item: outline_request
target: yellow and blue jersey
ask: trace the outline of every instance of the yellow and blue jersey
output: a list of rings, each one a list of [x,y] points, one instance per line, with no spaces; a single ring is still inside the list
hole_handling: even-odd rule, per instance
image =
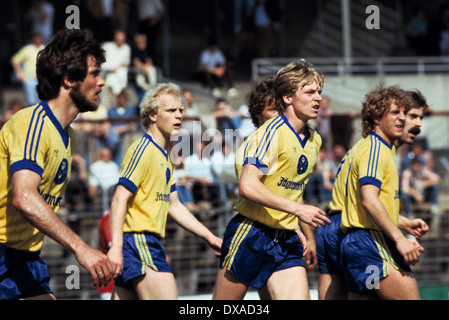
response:
[[[245,157],[243,165],[251,164],[259,168],[263,173],[262,183],[268,188],[280,196],[298,203],[302,201],[304,190],[317,160],[317,156],[322,142],[320,135],[308,127],[307,133],[303,139],[295,132],[285,115],[283,114],[267,121],[248,138],[248,143],[244,145],[243,153]],[[293,215],[260,205],[247,199],[240,197],[235,207],[236,211],[249,218],[272,228],[279,229],[296,230],[298,226],[298,218]]]
[[[237,150],[235,155],[235,159],[234,166],[237,179],[238,179],[239,181],[242,170],[244,161],[245,161],[247,153],[250,140],[250,137],[248,137]]]
[[[75,143],[75,134],[72,128],[64,129],[56,118],[46,102],[42,101],[37,105],[20,110],[4,125],[0,132],[0,166],[2,174],[0,178],[0,243],[10,248],[34,252],[40,250],[43,244],[44,234],[30,224],[12,204],[12,189],[11,178],[14,173],[20,170],[30,170],[41,176],[41,180],[38,191],[55,212],[59,209],[70,175],[72,153]]]
[[[345,194],[345,204],[342,211],[342,226],[343,230],[350,228],[362,228],[380,230],[379,226],[374,222],[370,215],[362,205],[361,192],[361,187],[365,184],[371,184],[379,188],[379,198],[384,206],[393,222],[397,225],[399,216],[399,208],[400,204],[399,191],[399,179],[395,159],[396,149],[394,145],[390,147],[388,143],[377,134],[373,133],[361,141],[357,152],[353,157],[350,166],[347,184]]]
[[[123,162],[120,173],[119,183],[129,189],[134,195],[133,199],[128,204],[127,213],[125,217],[124,232],[150,232],[162,238],[165,236],[165,229],[169,205],[170,193],[176,191],[176,187],[173,176],[173,166],[168,153],[156,143],[147,132],[140,140],[134,142],[128,149]]]
[[[363,140],[359,140],[347,153],[340,163],[336,176],[333,187],[332,192],[332,198],[329,207],[329,212],[341,212],[343,208],[346,196],[346,189],[350,168],[351,162],[355,154],[357,156],[358,148]]]

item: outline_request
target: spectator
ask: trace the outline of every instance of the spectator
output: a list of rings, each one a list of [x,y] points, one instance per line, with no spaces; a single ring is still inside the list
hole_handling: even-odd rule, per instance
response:
[[[122,31],[116,31],[114,37],[114,42],[105,42],[102,46],[105,51],[106,61],[103,66],[103,70],[105,71],[105,85],[111,89],[113,95],[116,96],[126,88],[128,83],[128,72],[131,61],[131,48],[126,42],[126,34]]]
[[[121,142],[119,134],[112,128],[111,123],[107,120],[103,118],[98,120],[93,123],[94,125],[91,134],[91,159],[97,159],[99,156],[99,152],[102,148],[106,147],[110,149],[112,153],[112,159],[116,159],[118,156],[118,152]]]
[[[32,4],[26,15],[26,20],[31,21],[32,25],[31,33],[39,33],[43,38],[43,42],[47,42],[53,35],[53,31],[54,15],[55,12],[54,7],[51,3],[46,0],[32,0]]]
[[[231,53],[231,63],[237,63],[240,57],[241,52],[246,42],[247,42],[251,39],[254,29],[254,16],[255,0],[234,0],[233,7],[233,26],[234,38]]]
[[[136,130],[137,126],[136,122],[132,119],[138,117],[138,111],[136,106],[132,106],[127,103],[128,100],[126,91],[122,91],[116,98],[116,105],[109,108],[107,114],[111,124],[111,128],[116,132],[119,137],[119,141],[116,147],[115,152],[114,160],[117,164],[122,163],[122,148],[124,139],[126,134],[134,132]]]
[[[36,71],[36,66],[37,56],[40,50],[44,49],[43,42],[43,38],[41,34],[35,33],[32,38],[32,44],[28,44],[23,47],[12,57],[11,62],[18,80],[22,83],[22,86],[25,93],[27,106],[33,105],[39,102],[39,100],[36,89],[37,84]]]
[[[405,33],[409,46],[416,54],[421,55],[428,53],[428,24],[427,13],[425,9],[420,7],[415,7],[413,10],[411,19],[407,24],[405,28]]]
[[[102,43],[108,41],[112,41],[114,37],[115,26],[114,21],[120,12],[121,7],[120,5],[122,1],[114,0],[87,0],[87,8],[92,17],[92,30],[94,35],[98,42]]]
[[[258,50],[259,57],[270,57],[272,54],[272,49],[274,49],[274,38],[278,29],[281,16],[281,10],[279,5],[279,1],[275,0],[257,0],[254,13],[254,22],[255,26]]]
[[[67,203],[67,208],[71,213],[75,213],[83,210],[87,212],[91,210],[92,200],[89,194],[88,187],[88,183],[89,175],[86,164],[81,154],[75,152],[72,157],[71,172],[70,179],[67,186],[65,200],[66,205]]]
[[[91,164],[89,171],[89,178],[88,182],[89,188],[89,194],[94,200],[98,195],[98,191],[100,191],[102,207],[102,212],[108,209],[110,205],[109,200],[109,196],[118,182],[120,169],[118,165],[112,160],[112,153],[110,149],[105,147],[100,150],[99,155],[99,159]]]
[[[330,106],[330,98],[324,95],[320,103],[320,108],[318,113],[317,124],[317,130],[320,135],[322,139],[322,148],[328,150],[331,146],[329,142],[331,135],[331,119],[333,112]]]
[[[194,198],[192,192],[192,184],[186,176],[186,172],[184,166],[184,160],[182,156],[176,156],[173,162],[174,168],[173,173],[176,184],[178,195],[179,200],[191,211],[199,211],[199,206],[195,203]]]
[[[214,179],[212,172],[212,166],[210,156],[210,150],[206,149],[206,144],[203,140],[195,144],[194,153],[185,159],[184,165],[186,178],[192,183],[192,191],[195,203],[202,205],[204,207],[208,207],[209,205],[208,201],[212,198],[211,193],[211,186],[213,185]]]
[[[22,101],[17,99],[13,99],[9,104],[7,109],[3,111],[0,122],[0,128],[18,111],[23,108],[23,106]]]
[[[159,41],[162,28],[162,20],[165,14],[165,9],[162,0],[138,0],[137,4],[138,14],[138,26],[139,32],[146,35],[148,40],[148,48],[149,54],[152,58],[155,65],[161,65],[158,48],[159,48]]]
[[[223,140],[221,144],[221,150],[215,150],[211,158],[211,168],[214,179],[214,184],[217,186],[219,194],[219,199],[218,204],[227,207],[229,206],[228,199],[228,193],[233,192],[237,186],[238,181],[236,175],[234,166],[235,158],[235,153],[230,145]]]
[[[323,201],[330,202],[332,199],[332,191],[339,166],[344,157],[346,153],[346,149],[340,145],[335,145],[332,152],[331,156],[324,159],[321,165],[322,174],[323,178],[323,183],[320,189],[320,200]]]
[[[158,80],[157,70],[149,53],[148,46],[147,36],[143,34],[137,34],[134,38],[134,45],[132,49],[132,59],[133,67],[135,68],[134,73],[134,84],[140,100],[141,100],[144,94],[148,89],[156,84]]]
[[[405,212],[409,219],[414,219],[414,212],[412,206],[413,203],[420,204],[430,201],[432,218],[431,232],[438,232],[439,227],[440,217],[438,206],[439,193],[440,189],[439,187],[441,180],[440,176],[432,171],[427,167],[423,166],[422,161],[417,155],[410,161],[410,167],[402,172],[401,183],[401,197]]]
[[[221,96],[221,92],[219,88],[223,87],[225,81],[229,91],[227,93],[230,98],[236,97],[238,93],[234,86],[231,72],[229,68],[227,68],[225,56],[219,47],[218,41],[212,37],[207,44],[207,48],[201,52],[199,62],[199,73],[205,86],[209,88],[215,97]]]
[[[183,114],[183,120],[180,128],[186,131],[180,133],[179,141],[180,143],[183,139],[187,139],[187,133],[189,145],[183,145],[183,147],[188,148],[188,155],[193,154],[194,142],[194,136],[196,136],[198,140],[202,140],[201,139],[202,134],[205,129],[204,123],[201,119],[201,115],[196,104],[194,100],[195,98],[194,92],[188,89],[184,89],[182,94],[185,100],[185,106]]]
[[[411,161],[415,158],[418,158],[421,162],[422,167],[427,167],[428,165],[427,157],[425,155],[423,146],[421,142],[416,141],[414,142],[413,142],[410,148],[410,151],[406,154],[402,160],[401,166],[401,170],[410,169],[411,165]]]
[[[240,106],[238,110],[242,117],[242,121],[240,126],[242,137],[245,138],[247,137],[256,130],[256,127],[251,118],[249,112],[249,105],[250,93],[245,94],[245,102]]]
[[[233,139],[236,137],[236,133],[239,138],[239,131],[235,131],[240,129],[241,125],[242,117],[240,113],[232,109],[232,108],[227,100],[223,98],[217,98],[215,104],[215,108],[211,114],[216,121],[217,128],[225,140],[229,140],[229,134],[232,133],[232,137],[233,141],[226,141],[226,142],[235,144],[237,142]],[[233,130],[230,132],[227,130]]]

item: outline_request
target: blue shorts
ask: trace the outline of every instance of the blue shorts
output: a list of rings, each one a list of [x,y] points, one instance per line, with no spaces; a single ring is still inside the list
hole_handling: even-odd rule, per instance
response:
[[[220,262],[220,267],[225,268],[230,271],[232,275],[248,286],[258,290],[263,287],[274,272],[297,266],[306,267],[302,259],[303,253],[303,246],[299,239],[298,234],[294,231],[273,229],[255,221],[247,218],[238,213],[227,225],[223,239]]]
[[[341,242],[340,251],[341,262],[345,267],[345,279],[348,291],[364,295],[375,295],[374,289],[376,289],[381,280],[388,276],[390,266],[403,272],[412,272],[410,268],[404,261],[403,257],[396,248],[392,240],[379,230],[353,228],[348,230],[346,235]]]
[[[143,233],[125,232],[123,235],[123,269],[121,275],[115,279],[115,285],[128,289],[134,289],[130,281],[131,280],[146,273],[147,267],[159,272],[172,272],[172,271],[167,261],[165,251],[159,238],[153,234],[149,233]]]
[[[50,277],[47,270],[47,266],[39,256],[39,252],[34,253],[25,251],[8,248],[0,245],[0,300],[9,300],[27,298],[45,294],[52,294],[49,285]]]
[[[316,237],[316,245],[318,265],[320,274],[335,274],[344,276],[344,269],[340,261],[340,244],[345,235],[340,227],[341,221],[341,212],[336,212],[328,214],[329,219],[331,220],[331,224],[319,228]]]

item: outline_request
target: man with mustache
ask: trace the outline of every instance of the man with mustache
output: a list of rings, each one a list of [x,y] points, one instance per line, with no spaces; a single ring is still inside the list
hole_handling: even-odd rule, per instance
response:
[[[46,265],[39,256],[45,235],[50,237],[72,252],[80,264],[89,271],[95,286],[106,285],[112,278],[112,267],[106,255],[90,247],[55,214],[59,207],[70,176],[71,160],[75,142],[75,134],[70,125],[79,113],[96,110],[99,104],[99,94],[105,82],[100,76],[100,66],[105,60],[103,51],[90,32],[75,29],[59,31],[38,55],[36,68],[38,83],[37,89],[39,97],[42,101],[36,105],[17,112],[0,131],[0,166],[4,173],[0,181],[0,299],[55,299],[49,285],[49,277]]]
[[[340,227],[341,221],[341,211],[344,204],[345,192],[348,171],[351,159],[358,146],[354,146],[347,154],[341,162],[333,189],[332,200],[329,207],[329,214],[332,222],[331,225],[320,228],[317,233],[317,253],[320,276],[319,281],[318,292],[320,300],[336,300],[347,299],[347,289],[344,282],[343,267],[339,260],[339,246],[344,234]],[[417,135],[420,133],[421,121],[428,107],[425,97],[417,90],[415,91],[407,91],[408,100],[405,104],[406,108],[405,124],[402,136],[395,143],[398,148],[403,144],[412,144]],[[399,216],[399,227],[405,230],[410,234],[419,239],[428,230],[428,225],[421,219],[416,219],[410,220],[403,216]]]

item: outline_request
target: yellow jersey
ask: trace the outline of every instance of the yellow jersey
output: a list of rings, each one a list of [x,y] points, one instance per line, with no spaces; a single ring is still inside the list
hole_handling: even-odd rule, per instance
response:
[[[342,229],[345,230],[352,227],[380,230],[379,226],[377,225],[362,205],[361,192],[361,186],[365,184],[371,184],[379,188],[379,198],[384,206],[393,222],[397,225],[398,223],[400,205],[399,188],[399,179],[395,159],[396,149],[394,145],[390,147],[388,143],[377,134],[373,133],[361,141],[357,152],[353,157],[350,166],[348,180],[345,195],[345,204],[342,211]]]
[[[346,190],[351,162],[353,158],[353,156],[357,154],[358,148],[363,140],[360,140],[350,149],[342,160],[338,168],[332,191],[332,197],[331,201],[329,205],[329,212],[335,212],[342,211],[346,197]]]
[[[41,179],[38,191],[50,206],[57,212],[61,204],[63,195],[69,180],[71,165],[71,158],[75,143],[75,134],[72,127],[65,131],[44,100],[37,105],[20,110],[4,125],[0,132],[0,169],[2,173],[0,180],[0,243],[7,247],[34,252],[39,251],[43,245],[44,234],[30,224],[12,204],[12,189],[11,178],[14,173],[20,170],[30,170],[40,175]]]
[[[322,141],[320,135],[314,130],[307,128],[307,133],[303,139],[293,129],[285,115],[283,114],[275,118],[268,120],[249,137],[243,148],[244,160],[242,165],[256,165],[264,174],[261,181],[268,188],[280,196],[293,201],[301,202],[306,185],[315,165]],[[298,230],[298,218],[291,214],[263,206],[244,198],[240,197],[235,207],[236,211],[249,218],[276,229]]]
[[[123,231],[126,232],[150,232],[162,238],[165,237],[165,231],[170,195],[170,193],[176,191],[176,187],[173,176],[173,165],[168,153],[156,143],[147,132],[140,140],[134,142],[127,151],[121,168],[119,182],[133,193],[134,197],[128,204]]]

